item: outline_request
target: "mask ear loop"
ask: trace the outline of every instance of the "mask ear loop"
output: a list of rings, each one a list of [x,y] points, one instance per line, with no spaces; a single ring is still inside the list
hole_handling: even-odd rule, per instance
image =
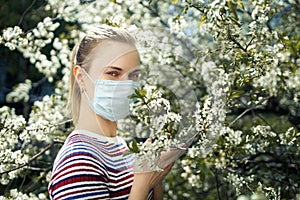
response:
[[[94,82],[94,81],[91,77],[83,67],[80,67],[83,72],[84,70],[84,72],[91,81]]]
[[[80,67],[80,68],[93,83],[93,79],[91,77],[86,71],[83,67]],[[82,92],[86,97],[89,103],[90,99],[85,89],[83,89]]]
[[[81,91],[83,92],[83,93],[86,97],[89,102],[90,100],[90,99],[86,91],[86,90]]]

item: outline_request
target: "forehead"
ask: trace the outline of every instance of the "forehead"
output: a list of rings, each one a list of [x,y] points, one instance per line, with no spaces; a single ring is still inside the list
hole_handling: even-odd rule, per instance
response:
[[[90,67],[89,71],[92,76],[97,76],[97,77],[102,74],[105,70],[109,66],[121,67],[122,68],[124,72],[131,71],[137,68],[140,63],[140,60],[139,55],[137,49],[133,46],[125,43],[112,41],[104,41],[94,48],[89,57],[90,61]]]
[[[89,56],[89,60],[91,61],[92,66],[96,64],[99,67],[105,67],[110,65],[122,56],[135,52],[137,53],[137,49],[133,46],[126,43],[108,40],[105,40],[96,46],[92,51]]]

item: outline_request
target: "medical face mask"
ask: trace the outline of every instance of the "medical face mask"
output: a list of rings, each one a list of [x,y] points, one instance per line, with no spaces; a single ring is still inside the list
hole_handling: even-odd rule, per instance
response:
[[[89,106],[93,109],[95,113],[111,121],[116,121],[124,118],[130,114],[130,103],[133,101],[128,97],[134,93],[134,89],[141,85],[137,82],[130,80],[117,81],[113,80],[94,80],[94,99],[90,99],[85,91],[85,94],[88,100]],[[89,78],[93,81],[91,77],[85,72]]]

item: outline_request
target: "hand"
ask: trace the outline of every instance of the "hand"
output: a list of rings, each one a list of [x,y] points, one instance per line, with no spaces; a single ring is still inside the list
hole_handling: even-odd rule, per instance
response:
[[[172,167],[175,160],[186,151],[185,145],[183,144],[178,147],[172,149],[168,151],[162,151],[160,155],[157,159],[151,161],[159,167],[162,170],[158,171],[154,171],[147,165],[149,160],[145,160],[145,162],[138,163],[142,165],[138,165],[137,170],[135,169],[134,179],[132,187],[130,194],[129,199],[142,200],[147,199],[149,191],[153,188],[155,193],[154,194],[156,199],[162,199],[162,182],[165,177],[170,171]],[[144,143],[146,144],[152,142],[150,138]]]
[[[168,151],[162,151],[159,160],[157,161],[157,165],[162,168],[163,168],[175,162],[175,160],[179,158],[182,154],[186,152],[186,149],[182,147],[183,148],[179,147],[178,148],[174,148]]]
[[[147,199],[148,194],[150,190],[151,189],[158,185],[160,185],[163,180],[165,177],[170,171],[172,169],[173,163],[166,167],[161,171],[155,171],[140,173],[135,173],[134,175],[134,179],[132,187],[129,198],[129,200],[135,199],[136,200],[142,200]]]
[[[164,150],[157,150],[157,152],[147,152],[147,154],[141,153],[143,154],[137,154],[135,159],[134,168],[134,172],[137,173],[142,173],[146,172],[157,171],[163,169],[169,165],[177,160],[181,155],[185,153],[187,149],[185,143],[181,143],[183,144],[175,145],[172,147],[167,148]],[[148,139],[143,145],[142,149],[146,149],[146,151],[147,151],[153,147],[150,145],[156,145],[154,144],[156,143],[152,144],[152,143],[151,139]],[[151,153],[151,155],[148,154]]]

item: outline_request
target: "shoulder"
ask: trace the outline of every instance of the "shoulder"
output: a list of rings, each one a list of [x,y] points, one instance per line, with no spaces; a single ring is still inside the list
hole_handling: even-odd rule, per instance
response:
[[[101,159],[98,159],[101,157],[100,152],[97,146],[93,140],[94,139],[78,134],[70,134],[70,135],[66,140],[64,144],[57,155],[57,156],[54,163],[53,170],[54,172],[58,170],[62,170],[66,168],[74,167],[79,166],[93,166],[97,168],[102,165],[101,164]]]
[[[65,197],[72,197],[72,199],[76,199],[76,195],[87,195],[86,191],[91,190],[91,183],[94,192],[96,191],[101,192],[97,195],[107,195],[107,171],[99,158],[100,156],[94,143],[90,138],[81,137],[80,135],[70,135],[67,139],[65,143],[59,152],[55,160],[49,185],[49,195],[55,199]]]

